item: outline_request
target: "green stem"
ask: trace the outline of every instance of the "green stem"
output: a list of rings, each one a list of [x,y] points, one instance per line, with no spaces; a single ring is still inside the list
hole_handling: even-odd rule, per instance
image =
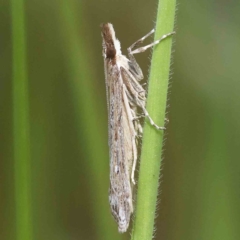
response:
[[[133,226],[132,240],[147,240],[152,239],[154,228],[154,223],[157,199],[160,174],[161,161],[163,137],[163,132],[155,130],[149,123],[147,119],[144,127],[144,131],[139,175],[138,186],[137,200],[135,216],[135,220]],[[160,126],[164,125],[165,112],[166,108],[169,75],[171,52],[171,37],[169,37],[154,48],[151,66],[148,97],[147,104],[147,109],[150,115],[156,123]],[[158,8],[156,30],[155,39],[159,39],[163,35],[172,31],[174,26],[174,21],[176,1],[174,0],[161,0]]]
[[[31,192],[30,185],[30,150],[29,127],[29,113],[28,90],[27,68],[26,53],[25,27],[24,20],[24,0],[12,0],[12,36],[13,56],[12,54],[13,62],[13,116],[14,158],[15,191],[16,211],[16,239],[21,240],[32,240],[31,209],[31,203],[30,196]]]

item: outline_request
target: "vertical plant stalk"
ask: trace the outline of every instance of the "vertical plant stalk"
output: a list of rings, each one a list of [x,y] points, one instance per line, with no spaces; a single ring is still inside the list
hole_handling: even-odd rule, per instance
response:
[[[159,183],[161,162],[163,139],[163,132],[157,130],[149,124],[147,120],[145,122],[143,139],[138,186],[137,199],[135,216],[135,220],[133,224],[132,239],[135,240],[148,240],[152,239],[154,230],[154,223],[157,199]],[[147,110],[156,123],[160,126],[164,125],[165,112],[166,108],[169,76],[170,66],[172,37],[169,37],[154,47],[149,82],[147,105]],[[156,23],[156,29],[155,40],[159,39],[162,35],[173,31],[174,23],[176,0],[161,0],[159,4]]]
[[[14,154],[14,175],[15,179],[16,223],[16,240],[32,240],[31,202],[30,197],[31,192],[30,187],[30,151],[29,128],[29,114],[28,91],[27,66],[26,53],[25,25],[24,20],[24,0],[11,0],[12,32],[12,47],[13,95],[13,136],[14,140],[13,144]]]

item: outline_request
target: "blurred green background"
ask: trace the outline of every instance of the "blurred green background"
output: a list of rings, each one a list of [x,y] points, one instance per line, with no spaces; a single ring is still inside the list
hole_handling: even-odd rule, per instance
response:
[[[29,229],[31,233],[29,239],[37,240],[114,239],[130,239],[130,234],[119,235],[108,205],[109,165],[107,138],[107,111],[100,29],[100,24],[104,22],[113,22],[117,36],[121,41],[123,53],[126,54],[126,48],[153,28],[157,9],[157,1],[135,1],[27,0],[25,4],[25,22],[27,71],[29,110],[30,160],[27,164],[30,170],[27,190],[30,195],[28,204],[24,209],[30,213]],[[178,2],[175,39],[167,115],[169,122],[165,136],[165,147],[156,224],[155,238],[163,240],[227,240],[239,239],[240,227],[240,120],[240,70],[239,66],[240,46],[240,6],[238,1],[190,1],[183,0]],[[14,1],[0,0],[0,7],[0,240],[28,240],[16,230],[22,215],[17,215],[19,187],[16,177],[17,166],[14,157],[14,140],[16,136],[13,127],[14,121],[13,60],[12,9]],[[136,57],[146,77],[150,60],[148,51]]]

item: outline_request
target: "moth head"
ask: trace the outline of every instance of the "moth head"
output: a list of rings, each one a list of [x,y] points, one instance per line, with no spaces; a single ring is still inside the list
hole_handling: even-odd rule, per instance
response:
[[[121,51],[120,42],[116,39],[115,32],[111,23],[104,23],[106,24],[101,24],[102,33],[103,43],[103,54],[104,58],[115,59],[116,55],[121,54]]]

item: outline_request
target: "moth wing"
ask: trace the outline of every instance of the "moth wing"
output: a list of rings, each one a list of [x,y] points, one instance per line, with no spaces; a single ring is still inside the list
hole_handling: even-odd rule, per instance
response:
[[[123,81],[119,67],[115,64],[108,63],[106,70],[106,82],[108,90],[109,120],[109,138],[110,160],[110,192],[109,197],[112,213],[118,224],[118,228],[120,232],[124,232],[127,230],[130,220],[131,213],[133,212],[132,199],[132,190],[130,180],[131,165],[129,163],[129,159],[132,159],[133,153],[132,149],[131,132],[128,115],[124,104],[123,93],[124,95]]]

